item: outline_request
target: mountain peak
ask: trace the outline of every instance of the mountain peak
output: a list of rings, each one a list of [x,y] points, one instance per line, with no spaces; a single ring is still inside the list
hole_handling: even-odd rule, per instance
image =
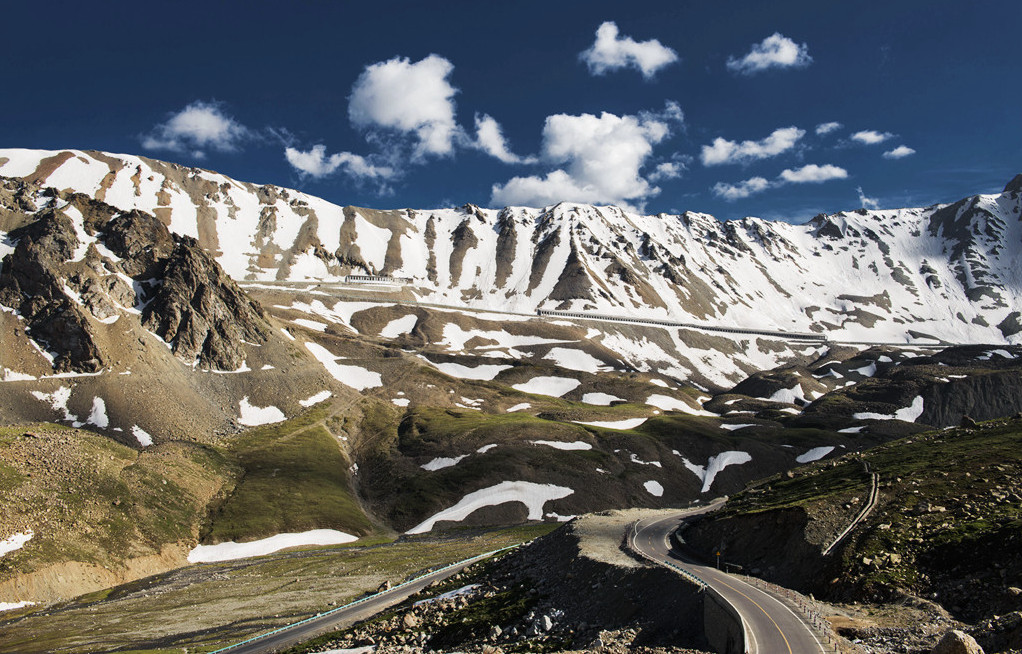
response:
[[[1022,193],[1022,174],[1018,174],[1004,187],[1003,193]]]

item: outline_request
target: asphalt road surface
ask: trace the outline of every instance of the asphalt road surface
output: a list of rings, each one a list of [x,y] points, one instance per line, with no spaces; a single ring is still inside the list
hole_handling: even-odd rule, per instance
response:
[[[753,654],[815,654],[825,651],[806,623],[775,597],[713,567],[695,564],[680,557],[677,551],[673,551],[669,543],[669,536],[687,517],[708,510],[704,508],[673,515],[667,518],[653,518],[638,522],[634,539],[634,546],[648,556],[659,562],[668,561],[694,575],[716,590],[738,611],[748,626],[750,641],[747,651]]]
[[[276,632],[245,643],[216,651],[226,654],[267,654],[278,652],[331,631],[337,628],[344,628],[356,622],[370,617],[400,602],[434,582],[451,576],[459,572],[469,565],[491,555],[487,554],[463,561],[456,565],[424,576],[412,582],[378,594],[354,606],[344,607],[331,613],[322,615],[282,631]]]

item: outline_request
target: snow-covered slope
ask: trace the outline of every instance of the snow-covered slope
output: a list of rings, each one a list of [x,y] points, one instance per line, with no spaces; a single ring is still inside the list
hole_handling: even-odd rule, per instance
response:
[[[601,312],[758,329],[818,332],[836,340],[912,342],[937,338],[952,342],[1022,342],[1022,226],[1020,220],[1022,181],[1017,177],[1002,194],[975,196],[954,204],[923,208],[821,215],[803,226],[750,218],[725,223],[705,214],[641,216],[614,208],[562,203],[544,210],[516,207],[494,210],[467,205],[459,209],[382,211],[338,206],[294,190],[242,183],[219,174],[134,156],[75,151],[0,150],[0,175],[85,193],[123,210],[138,209],[155,214],[175,233],[195,237],[237,281],[336,280],[350,273],[407,277],[418,298],[424,301],[517,311],[548,309]]]

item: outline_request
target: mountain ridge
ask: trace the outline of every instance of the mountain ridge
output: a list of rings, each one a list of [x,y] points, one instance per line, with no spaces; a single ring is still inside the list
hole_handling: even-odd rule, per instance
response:
[[[702,213],[643,216],[612,207],[562,203],[542,209],[509,207],[498,210],[466,205],[457,209],[383,211],[339,206],[294,190],[239,182],[219,174],[135,156],[76,151],[0,150],[0,174],[90,195],[123,211],[135,209],[152,213],[174,233],[194,238],[237,281],[338,281],[351,274],[403,277],[419,300],[488,309],[589,311],[823,334],[840,341],[1022,343],[1022,241],[1020,176],[1008,183],[1001,194],[978,195],[953,203],[920,208],[823,214],[800,226],[752,218],[723,222]]]

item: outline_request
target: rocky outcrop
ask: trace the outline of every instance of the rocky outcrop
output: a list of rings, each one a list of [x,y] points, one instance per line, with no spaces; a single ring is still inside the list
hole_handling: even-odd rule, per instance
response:
[[[192,238],[173,235],[159,218],[138,210],[124,212],[85,195],[51,192],[50,207],[35,211],[29,198],[40,189],[12,181],[13,186],[0,198],[6,224],[21,224],[7,234],[9,241],[17,244],[0,265],[0,304],[23,316],[26,334],[53,357],[54,371],[97,372],[118,354],[105,351],[100,334],[102,323],[115,321],[122,311],[142,307],[142,324],[166,341],[178,357],[214,369],[233,370],[245,359],[241,350],[244,342],[263,343],[270,332],[261,307],[246,296],[204,249]]]
[[[222,370],[236,370],[244,360],[243,342],[263,343],[270,332],[261,307],[247,296],[199,246],[193,239],[181,238],[165,265],[160,283],[148,298],[143,314],[143,324],[154,331],[170,344],[175,355],[186,360],[194,360],[202,365]]]

